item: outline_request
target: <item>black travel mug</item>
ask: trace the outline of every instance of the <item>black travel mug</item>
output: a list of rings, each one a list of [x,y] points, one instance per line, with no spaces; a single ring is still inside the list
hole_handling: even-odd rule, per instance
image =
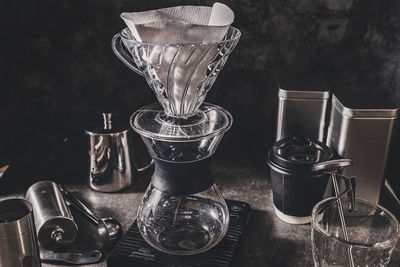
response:
[[[292,138],[285,138],[276,142],[268,154],[268,164],[270,167],[270,174],[272,183],[273,199],[275,211],[276,215],[283,221],[294,224],[304,224],[311,222],[311,214],[313,206],[323,198],[330,175],[322,171],[312,171],[312,166],[317,163],[332,159],[333,153],[331,149],[321,142],[306,138],[294,137]]]

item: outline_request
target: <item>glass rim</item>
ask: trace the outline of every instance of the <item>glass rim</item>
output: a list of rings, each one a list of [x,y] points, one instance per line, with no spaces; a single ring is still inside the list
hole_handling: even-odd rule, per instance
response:
[[[176,136],[168,135],[147,131],[137,126],[137,122],[136,120],[138,115],[144,112],[154,112],[154,107],[158,107],[160,108],[159,112],[164,112],[163,108],[158,102],[151,104],[143,107],[133,113],[130,118],[130,124],[132,129],[139,134],[144,137],[156,140],[170,142],[193,142],[222,135],[231,128],[233,121],[232,115],[228,111],[221,107],[211,103],[205,102],[199,107],[207,106],[219,111],[223,115],[226,117],[226,125],[215,131],[210,132],[205,134],[204,133],[195,135],[189,137],[185,136]]]
[[[171,47],[184,47],[203,46],[221,44],[232,42],[239,39],[241,37],[241,33],[240,30],[232,26],[229,26],[228,31],[232,29],[236,34],[231,38],[213,42],[195,43],[174,44],[156,43],[146,42],[142,42],[138,41],[135,39],[126,38],[125,33],[127,31],[131,32],[130,31],[128,27],[124,28],[120,33],[121,39],[122,39],[127,42],[129,42],[135,44],[154,46]]]
[[[341,198],[337,199],[336,197],[330,197],[324,199],[319,202],[313,207],[312,214],[311,227],[321,233],[335,240],[350,246],[355,246],[365,248],[384,248],[389,247],[396,243],[400,236],[400,228],[399,223],[397,219],[390,211],[378,204],[375,204],[360,198],[356,198],[356,203],[359,202],[378,208],[386,213],[389,217],[396,225],[396,234],[385,240],[377,243],[371,244],[351,241],[347,241],[342,238],[337,237],[325,230],[319,222],[316,213],[321,211],[320,209],[322,204],[331,201],[331,204],[325,208],[325,210],[330,207]]]

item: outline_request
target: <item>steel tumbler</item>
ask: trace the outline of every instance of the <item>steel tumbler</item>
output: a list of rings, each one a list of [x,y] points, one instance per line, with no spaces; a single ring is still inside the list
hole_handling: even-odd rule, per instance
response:
[[[32,212],[33,209],[31,203],[22,199],[9,199],[0,201],[0,267],[40,267],[41,265],[39,252]]]

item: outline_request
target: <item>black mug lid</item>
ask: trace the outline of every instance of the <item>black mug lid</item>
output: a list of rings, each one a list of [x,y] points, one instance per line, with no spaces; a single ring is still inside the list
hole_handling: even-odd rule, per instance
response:
[[[275,143],[269,153],[269,159],[268,163],[286,171],[299,172],[311,172],[311,167],[317,163],[329,160],[332,158],[333,154],[332,150],[322,142],[308,138],[294,137],[292,138],[283,138]]]

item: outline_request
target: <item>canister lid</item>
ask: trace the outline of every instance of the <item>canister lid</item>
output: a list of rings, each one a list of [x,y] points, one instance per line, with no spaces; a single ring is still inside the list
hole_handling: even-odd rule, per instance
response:
[[[329,99],[329,89],[327,85],[323,79],[313,74],[305,72],[296,72],[293,71],[282,74],[278,79],[279,97],[285,98],[300,99],[309,99],[322,100]]]
[[[397,118],[398,114],[398,107],[388,99],[388,98],[378,94],[369,93],[365,92],[362,93],[358,92],[348,92],[344,93],[335,93],[332,97],[332,103],[333,107],[337,109],[343,116],[353,118],[389,118],[387,119]]]
[[[285,138],[277,141],[269,152],[269,158],[268,163],[271,167],[275,167],[290,172],[311,172],[311,167],[316,163],[326,161],[332,159],[333,153],[331,149],[323,143],[318,141],[307,138],[294,137],[292,138]]]

